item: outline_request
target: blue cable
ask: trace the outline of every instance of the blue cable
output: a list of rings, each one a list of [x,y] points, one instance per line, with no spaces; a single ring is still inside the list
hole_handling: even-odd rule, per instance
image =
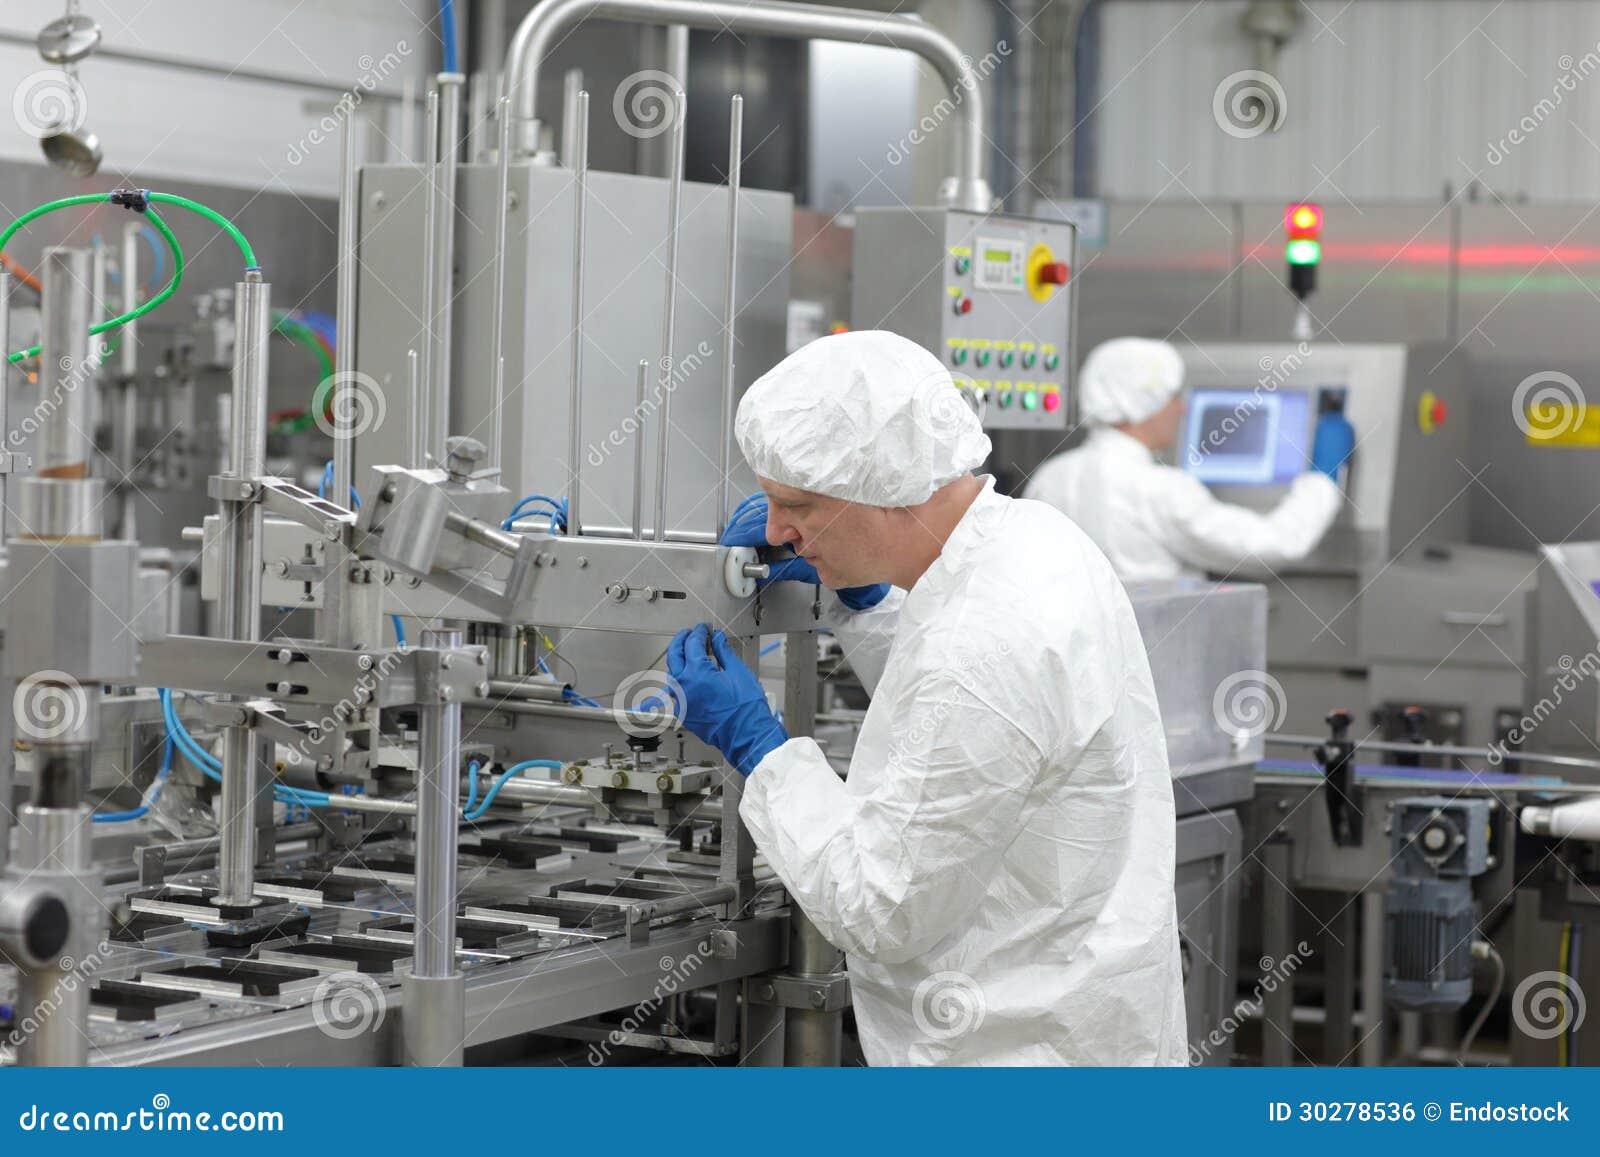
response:
[[[583,696],[570,687],[563,687],[562,692],[563,698],[584,707],[601,708],[601,704],[590,698]]]
[[[175,745],[170,731],[165,738],[161,763],[155,781],[155,790],[150,794],[149,802],[125,812],[99,813],[92,816],[92,822],[100,823],[123,822],[141,818],[147,814],[160,795],[161,790],[171,772]]]
[[[542,494],[532,494],[518,501],[511,512],[501,524],[501,529],[509,531],[517,519],[530,514],[545,513],[550,515],[552,528],[565,532],[567,525],[568,504],[565,498],[556,499]],[[544,503],[549,509],[537,510],[528,509],[530,504]]]
[[[775,650],[781,646],[783,641],[780,639],[762,648],[759,653],[759,656],[764,656]]]
[[[464,816],[473,810],[477,801],[479,765],[477,761],[472,761],[468,767],[469,789],[468,797],[463,810]]]
[[[485,814],[504,785],[523,771],[535,767],[544,767],[560,770],[564,765],[557,761],[536,759],[521,762],[514,765],[498,777],[476,809],[465,814],[464,818],[469,821],[475,821]]]
[[[458,71],[458,63],[454,6],[453,0],[439,0],[439,10],[441,30],[443,71],[453,73]]]
[[[326,464],[318,485],[317,494],[319,498],[326,499],[333,483],[334,463],[330,459]],[[351,509],[357,511],[361,510],[361,503],[356,489],[353,484],[349,487]]]
[[[163,688],[158,691],[169,736],[176,742],[177,748],[209,778],[217,782],[221,781],[221,762],[200,747],[177,717],[170,689]],[[328,807],[332,802],[327,794],[274,783],[273,788],[275,798],[281,802],[299,804],[311,807]]]
[[[403,648],[407,646],[407,639],[402,619],[398,614],[390,614],[391,621],[396,636],[397,646]]]

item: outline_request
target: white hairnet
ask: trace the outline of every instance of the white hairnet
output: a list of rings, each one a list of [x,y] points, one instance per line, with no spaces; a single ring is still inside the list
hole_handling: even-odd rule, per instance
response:
[[[937,489],[981,466],[991,448],[978,419],[938,359],[910,340],[885,331],[857,331],[818,338],[794,353],[756,381],[742,398],[734,428],[740,446],[755,474],[785,485],[862,504],[884,507],[913,506],[927,501]]]
[[[1080,407],[1083,418],[1092,424],[1111,425],[1139,422],[1160,410],[1183,386],[1184,364],[1174,345],[1164,341],[1129,337],[1110,340],[1096,347],[1085,360],[1079,375]]]

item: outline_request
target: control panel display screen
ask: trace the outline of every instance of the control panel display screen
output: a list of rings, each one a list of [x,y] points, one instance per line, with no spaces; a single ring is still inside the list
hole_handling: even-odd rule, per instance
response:
[[[1206,484],[1245,486],[1286,485],[1308,468],[1314,415],[1311,395],[1295,389],[1271,391],[1197,388],[1190,392],[1178,465]]]
[[[975,271],[975,285],[979,288],[1020,293],[1024,288],[1026,260],[1024,241],[1002,238],[979,238],[977,248],[979,258]]]

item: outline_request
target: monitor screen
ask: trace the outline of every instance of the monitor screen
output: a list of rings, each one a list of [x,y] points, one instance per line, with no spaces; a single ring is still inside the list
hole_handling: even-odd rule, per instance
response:
[[[1283,389],[1270,392],[1254,389],[1195,388],[1189,394],[1180,466],[1208,485],[1266,486],[1287,484],[1306,469],[1309,460],[1312,405],[1310,396],[1304,391]]]

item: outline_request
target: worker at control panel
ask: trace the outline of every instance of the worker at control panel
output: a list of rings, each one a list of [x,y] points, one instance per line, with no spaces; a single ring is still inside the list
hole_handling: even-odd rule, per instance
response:
[[[744,504],[724,542],[784,549],[767,581],[805,581],[829,587],[831,623],[872,695],[844,781],[811,738],[788,736],[755,677],[720,633],[702,624],[672,640],[668,669],[681,686],[683,724],[747,777],[739,813],[791,898],[846,957],[863,1051],[871,1064],[1183,1064],[1186,1036],[1174,893],[1174,809],[1169,768],[1150,668],[1128,597],[1100,549],[1056,510],[996,493],[992,477],[977,475],[991,444],[938,360],[914,343],[884,331],[822,337],[793,354],[751,386],[739,407],[735,435],[763,490]]]
[[[1161,580],[1212,572],[1228,574],[1242,567],[1272,568],[1302,559],[1314,550],[1335,520],[1344,500],[1337,476],[1355,448],[1355,433],[1342,411],[1329,410],[1317,418],[1309,461],[1297,459],[1298,474],[1274,509],[1263,512],[1221,501],[1194,475],[1156,458],[1175,444],[1184,416],[1184,362],[1170,342],[1122,337],[1099,345],[1089,354],[1079,376],[1081,417],[1092,429],[1083,445],[1044,462],[1025,487],[1024,496],[1046,502],[1069,516],[1100,546],[1124,581]]]

